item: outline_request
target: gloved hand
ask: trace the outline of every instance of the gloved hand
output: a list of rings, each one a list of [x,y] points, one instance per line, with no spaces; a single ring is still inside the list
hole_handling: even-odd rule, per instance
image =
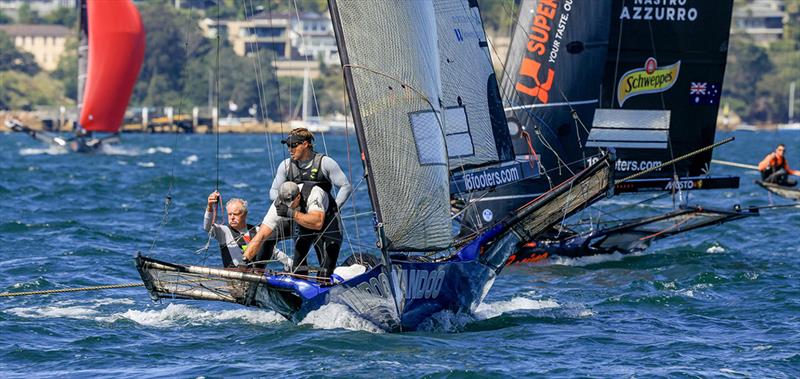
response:
[[[276,209],[277,213],[278,216],[283,217],[292,218],[294,214],[294,209],[289,208],[286,204],[281,203],[276,205]]]

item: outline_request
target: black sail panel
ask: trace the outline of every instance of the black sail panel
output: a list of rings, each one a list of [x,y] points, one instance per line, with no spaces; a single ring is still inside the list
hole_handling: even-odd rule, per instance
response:
[[[543,167],[550,171],[554,184],[569,176],[569,171],[556,169],[559,165],[570,164],[573,171],[583,167],[583,146],[598,102],[599,92],[608,44],[611,4],[606,1],[582,1],[528,0],[522,2],[519,16],[508,54],[502,86],[508,119],[516,136],[515,151],[518,155],[527,154],[529,150],[527,139],[521,133],[528,132],[534,150],[539,154]]]
[[[463,214],[463,233],[472,231],[488,224],[525,204],[582,169],[585,161],[583,147],[599,97],[599,92],[606,56],[610,23],[611,3],[606,1],[581,1],[527,0],[522,2],[518,19],[515,24],[508,55],[503,65],[504,71],[500,86],[516,156],[521,161],[538,155],[546,175],[497,188],[492,191],[470,199]],[[586,154],[595,156],[597,149]],[[562,165],[571,163],[568,169]]]
[[[618,158],[616,169],[618,177],[627,176],[712,144],[714,140],[717,114],[727,55],[733,0],[715,1],[689,0],[678,2],[654,2],[638,0],[615,0],[613,4],[609,51],[603,78],[601,108],[597,112],[588,146],[616,146]],[[697,176],[706,174],[712,151],[694,157],[655,171],[645,177]]]

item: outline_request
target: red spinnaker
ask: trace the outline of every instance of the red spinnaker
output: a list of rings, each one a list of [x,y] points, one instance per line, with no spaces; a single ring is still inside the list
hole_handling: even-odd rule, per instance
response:
[[[129,0],[118,1],[90,0],[87,5],[89,43],[89,54],[83,106],[80,117],[80,125],[88,131],[116,132],[120,129],[129,100],[143,61],[145,45],[145,31],[138,11],[133,3]]]

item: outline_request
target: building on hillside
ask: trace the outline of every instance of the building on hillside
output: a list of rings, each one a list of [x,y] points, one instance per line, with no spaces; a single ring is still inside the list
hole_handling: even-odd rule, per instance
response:
[[[240,56],[251,56],[258,52],[270,52],[277,68],[279,76],[303,76],[306,69],[312,70],[311,76],[318,76],[320,60],[324,65],[339,65],[338,51],[330,16],[311,12],[305,12],[298,15],[287,13],[273,14],[271,18],[267,12],[261,12],[246,20],[214,20],[208,17],[200,22],[200,26],[206,38],[215,38],[218,34],[229,41],[235,53]]]
[[[32,54],[37,64],[45,71],[52,71],[56,69],[61,55],[64,51],[67,37],[70,33],[69,28],[59,25],[6,24],[8,25],[0,25],[0,30],[9,35],[13,40],[16,47],[21,50]]]
[[[0,0],[0,11],[16,20],[18,19],[18,9],[24,4],[28,4],[31,10],[36,12],[40,15],[45,15],[53,11],[63,7],[70,8],[75,8],[76,5],[75,0]]]
[[[752,37],[754,41],[759,44],[765,45],[783,38],[784,27],[784,23],[786,19],[785,6],[783,0],[754,0],[741,7],[736,8],[733,13],[732,29],[732,33],[744,33]]]

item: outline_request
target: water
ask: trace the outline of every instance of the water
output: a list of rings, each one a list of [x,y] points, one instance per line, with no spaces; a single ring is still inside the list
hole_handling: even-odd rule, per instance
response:
[[[99,377],[374,376],[408,377],[581,376],[626,377],[636,376],[793,377],[800,376],[800,250],[796,241],[800,216],[795,209],[763,211],[763,215],[657,242],[648,252],[636,255],[553,260],[544,264],[513,267],[505,270],[475,315],[438,314],[420,332],[386,335],[341,307],[329,306],[309,315],[298,327],[274,313],[219,303],[172,301],[153,304],[143,288],[0,299],[0,377]],[[0,135],[0,242],[0,293],[139,282],[131,257],[138,251],[173,262],[219,264],[217,247],[198,253],[207,240],[200,228],[206,197],[218,184],[224,198],[243,197],[250,201],[250,223],[258,222],[266,209],[272,166],[286,154],[281,148],[270,153],[263,135],[220,136],[219,180],[214,152],[217,144],[215,136],[124,135],[124,144],[97,156],[66,154],[44,148],[23,135]],[[748,133],[734,133],[738,140],[719,149],[714,158],[747,163],[756,163],[779,142],[787,143],[789,161],[800,166],[800,132]],[[751,183],[756,172],[715,166],[716,174],[742,174],[742,189],[694,193],[691,202],[718,206],[767,204],[768,194]],[[352,244],[345,247],[342,254],[374,243],[369,218],[349,219],[347,228]],[[355,139],[328,135],[327,150],[349,171],[346,151],[357,149]],[[635,214],[670,209],[672,202],[666,199],[633,208]],[[607,210],[639,202],[641,197],[619,196],[606,203]],[[357,214],[369,208],[363,182],[356,188]],[[360,169],[353,153],[353,185],[359,184]],[[164,202],[169,195],[172,202],[165,213]]]

